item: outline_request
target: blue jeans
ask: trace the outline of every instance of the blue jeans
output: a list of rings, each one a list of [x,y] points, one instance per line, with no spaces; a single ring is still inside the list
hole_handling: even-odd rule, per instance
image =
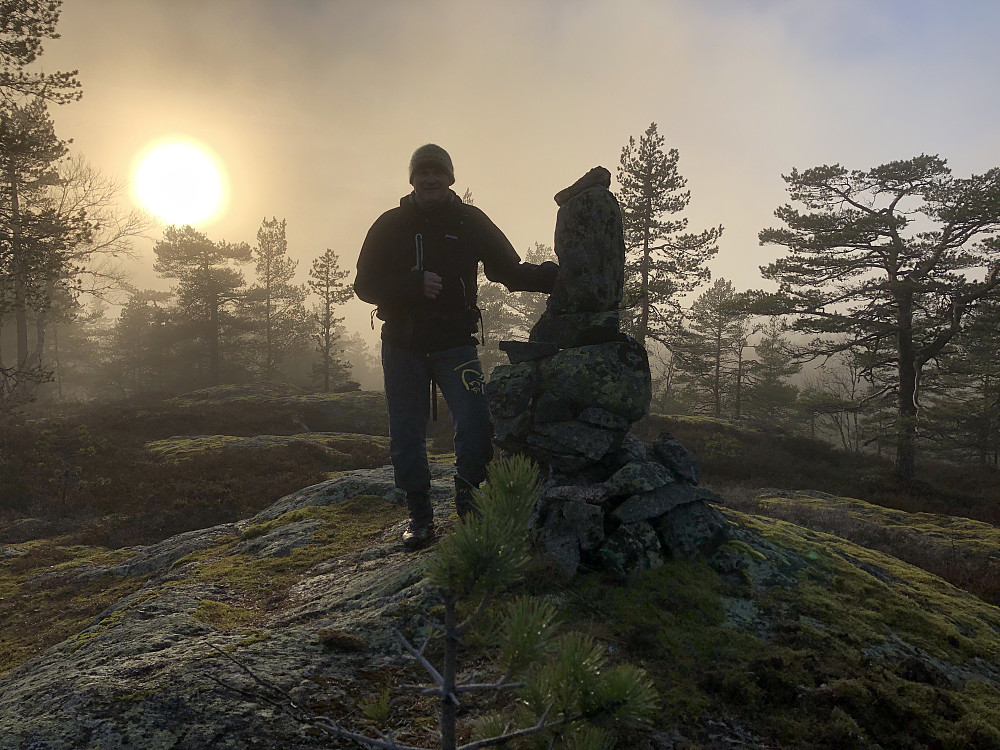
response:
[[[427,491],[431,485],[426,450],[426,435],[430,409],[430,384],[432,376],[445,399],[454,420],[456,464],[457,474],[476,487],[486,478],[486,467],[493,455],[492,423],[484,388],[484,378],[476,347],[469,345],[423,354],[398,347],[382,341],[382,361],[390,431],[390,451],[396,487],[406,492]]]

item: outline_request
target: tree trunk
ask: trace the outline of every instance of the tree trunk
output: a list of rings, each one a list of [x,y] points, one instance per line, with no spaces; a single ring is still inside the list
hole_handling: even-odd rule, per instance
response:
[[[645,347],[645,343],[648,326],[649,314],[649,276],[650,254],[650,243],[649,230],[647,226],[644,237],[643,252],[641,266],[640,309],[640,318],[636,338],[641,347]]]
[[[457,665],[457,651],[459,640],[457,619],[455,610],[456,602],[448,596],[445,601],[445,655],[442,676],[440,725],[442,750],[455,750],[456,744],[456,730],[457,712],[455,688]]]
[[[743,380],[744,362],[742,355],[743,347],[737,348],[737,358],[738,358],[734,397],[735,399],[735,405],[734,418],[738,424],[741,419],[742,384]]]
[[[722,354],[721,329],[717,327],[716,332],[714,359],[714,368],[712,386],[712,391],[714,403],[714,415],[716,419],[721,418],[721,366]]]
[[[912,337],[912,314],[913,290],[908,286],[896,290],[897,317],[898,387],[897,446],[895,465],[895,472],[900,479],[907,482],[913,480],[915,473],[915,463],[917,420],[916,394],[918,373],[915,363],[915,355]]]
[[[27,303],[27,273],[19,208],[19,177],[11,166],[7,171],[6,179],[10,194],[10,240],[11,268],[14,286],[14,300],[16,353],[15,368],[22,371],[27,369],[28,362]]]
[[[220,341],[219,306],[218,302],[213,301],[210,310],[209,351],[209,361],[210,383],[213,387],[220,384]]]

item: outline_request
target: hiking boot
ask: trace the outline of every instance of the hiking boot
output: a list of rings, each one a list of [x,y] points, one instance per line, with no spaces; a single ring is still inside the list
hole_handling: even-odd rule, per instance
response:
[[[433,508],[428,491],[410,491],[406,493],[406,500],[411,519],[409,524],[402,536],[403,545],[409,549],[416,549],[430,542],[434,538]]]
[[[472,484],[457,474],[454,476],[455,486],[455,505],[459,517],[463,518],[471,513],[478,517],[479,513],[476,503],[476,499],[478,491],[478,487]]]
[[[421,548],[432,542],[435,536],[435,529],[433,521],[421,522],[411,520],[406,529],[402,535],[402,544],[407,549],[413,550]]]

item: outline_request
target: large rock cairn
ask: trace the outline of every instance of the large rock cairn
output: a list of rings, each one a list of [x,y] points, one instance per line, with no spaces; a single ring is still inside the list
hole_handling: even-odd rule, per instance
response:
[[[547,469],[536,519],[538,541],[551,559],[569,576],[582,564],[622,572],[661,565],[665,558],[708,553],[725,539],[725,520],[706,501],[719,500],[711,491],[698,487],[699,469],[693,456],[670,435],[663,433],[648,447],[628,430],[647,413],[652,393],[647,352],[635,339],[620,332],[619,309],[623,293],[625,251],[620,207],[609,189],[611,174],[599,166],[554,197],[559,207],[554,242],[561,269],[545,311],[525,342],[500,342],[511,363],[494,368],[486,388],[494,418],[496,442],[507,451],[525,453]]]

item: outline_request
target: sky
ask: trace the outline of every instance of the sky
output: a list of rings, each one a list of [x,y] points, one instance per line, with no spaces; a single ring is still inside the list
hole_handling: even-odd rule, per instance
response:
[[[127,182],[144,147],[168,136],[194,139],[212,151],[224,168],[231,189],[225,212],[197,228],[214,240],[253,242],[263,218],[286,218],[289,255],[299,260],[298,279],[304,282],[311,261],[330,247],[352,271],[369,225],[409,191],[407,165],[414,148],[431,141],[449,150],[455,166],[457,193],[467,189],[522,253],[536,242],[552,244],[557,209],[552,196],[597,164],[616,172],[622,147],[655,121],[668,147],[677,148],[692,200],[684,214],[695,231],[720,224],[726,227],[710,271],[741,289],[765,287],[758,268],[782,254],[780,248],[758,246],[757,232],[774,224],[773,211],[786,200],[782,174],[832,162],[859,169],[924,153],[942,155],[958,176],[1000,166],[999,4],[990,0],[364,0],[64,0],[58,39],[47,43],[41,67],[48,71],[78,69],[84,99],[53,111],[57,134],[104,174]],[[151,271],[157,228],[134,244],[138,259],[129,263],[137,287],[165,289],[171,284]],[[366,305],[356,300],[347,307],[348,325],[374,340]]]

